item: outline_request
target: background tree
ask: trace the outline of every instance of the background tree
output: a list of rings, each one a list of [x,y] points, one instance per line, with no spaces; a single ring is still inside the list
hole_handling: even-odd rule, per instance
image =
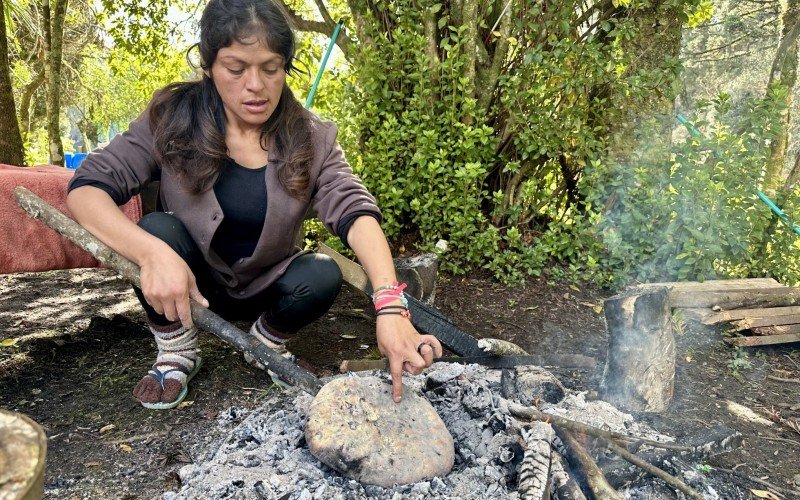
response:
[[[24,165],[24,150],[15,108],[13,91],[9,72],[8,41],[6,34],[6,7],[5,0],[0,0],[0,113],[4,113],[5,119],[0,122],[0,162],[15,165]]]
[[[64,24],[69,0],[55,0],[51,10],[51,0],[43,0],[42,11],[42,29],[44,37],[44,73],[47,92],[46,102],[48,146],[50,163],[56,165],[64,165],[64,152],[60,129],[62,63]]]

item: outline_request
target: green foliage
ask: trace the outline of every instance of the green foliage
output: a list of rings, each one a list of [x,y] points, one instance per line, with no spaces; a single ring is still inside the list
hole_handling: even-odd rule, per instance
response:
[[[590,253],[599,257],[584,266],[601,269],[609,283],[620,284],[633,280],[698,280],[772,274],[786,283],[796,283],[800,277],[800,268],[793,257],[799,245],[789,227],[771,225],[772,213],[754,194],[760,183],[781,108],[781,88],[775,87],[766,99],[752,100],[740,116],[731,109],[724,94],[713,101],[699,103],[697,115],[711,117],[709,121],[698,120],[694,124],[706,133],[701,136],[690,135],[667,150],[646,148],[638,152],[628,164],[594,162],[587,171],[584,184],[590,204],[597,215],[594,224],[584,224],[583,231],[602,243],[602,249],[594,248]],[[790,214],[798,205],[800,193],[796,191],[782,200]]]
[[[742,383],[745,381],[740,371],[752,368],[752,364],[747,353],[741,348],[737,348],[733,353],[731,359],[727,362],[728,367],[731,371],[732,376]]]
[[[650,8],[647,1],[618,2],[614,5],[631,16],[610,16],[589,27],[576,19],[581,11],[571,2],[521,2],[506,32],[489,30],[499,14],[498,5],[485,4],[485,18],[477,18],[477,43],[468,20],[454,20],[455,4],[439,3],[421,6],[418,1],[377,1],[369,12],[383,13],[369,19],[355,62],[356,80],[347,86],[345,109],[353,112],[356,135],[342,141],[355,168],[378,199],[385,218],[384,227],[391,238],[412,236],[420,249],[430,251],[440,238],[450,242],[441,267],[456,273],[484,266],[505,282],[519,282],[526,276],[540,273],[550,258],[575,259],[589,266],[574,270],[589,272],[599,268],[600,243],[590,238],[569,239],[577,229],[591,222],[577,185],[584,169],[593,159],[602,157],[607,147],[609,126],[625,118],[622,103],[643,102],[672,83],[679,69],[675,60],[666,58],[658,68],[638,68],[625,42],[636,36],[634,18],[639,9]],[[507,46],[506,58],[498,68],[496,89],[483,87],[492,78],[489,56]],[[469,68],[477,51],[477,76]]]
[[[156,90],[171,82],[192,78],[183,51],[172,48],[165,48],[158,59],[144,58],[123,50],[116,49],[104,50],[94,47],[88,47],[85,52],[81,68],[81,84],[75,105],[82,116],[81,128],[85,131],[92,130],[102,137],[108,137],[109,130],[115,127],[122,129],[142,112]],[[96,141],[97,137],[89,138]]]

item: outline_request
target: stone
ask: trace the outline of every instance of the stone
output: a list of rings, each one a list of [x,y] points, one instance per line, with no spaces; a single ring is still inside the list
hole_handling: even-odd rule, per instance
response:
[[[327,383],[313,400],[309,409],[305,430],[306,441],[313,456],[346,477],[365,483],[385,487],[412,483],[449,473],[454,465],[455,453],[453,438],[437,413],[428,401],[405,388],[401,403],[393,403],[391,385],[377,377],[342,377]]]

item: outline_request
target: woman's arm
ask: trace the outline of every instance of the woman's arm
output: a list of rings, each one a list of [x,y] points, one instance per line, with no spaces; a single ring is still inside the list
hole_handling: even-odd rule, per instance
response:
[[[426,367],[431,365],[434,358],[442,356],[442,346],[433,335],[420,335],[413,326],[408,318],[397,315],[381,315],[376,318],[376,336],[379,349],[388,358],[393,386],[393,395],[395,402],[399,402],[402,395],[402,374],[404,370],[414,375],[418,374]],[[374,290],[389,285],[396,280],[395,272],[390,251],[385,236],[376,219],[370,216],[361,216],[354,221],[347,234],[347,241],[367,273]],[[423,344],[427,345],[418,351],[418,347]]]
[[[189,301],[190,297],[207,306],[207,302],[202,296],[197,288],[193,274],[183,259],[161,240],[145,231],[126,217],[109,195],[103,190],[89,185],[74,188],[67,196],[67,206],[79,223],[104,243],[139,266],[142,291],[149,304],[159,313],[174,321],[180,320],[185,326],[191,326],[192,322]]]

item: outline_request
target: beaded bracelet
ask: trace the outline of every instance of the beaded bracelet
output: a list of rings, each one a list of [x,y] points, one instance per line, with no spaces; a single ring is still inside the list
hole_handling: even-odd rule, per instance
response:
[[[391,315],[398,315],[406,318],[410,318],[411,316],[410,312],[406,310],[402,311],[384,311],[376,313],[376,316]]]
[[[376,311],[388,304],[396,300],[400,300],[402,304],[406,307],[408,306],[408,302],[403,291],[407,286],[407,284],[394,281],[389,285],[378,288],[372,295],[372,297]]]
[[[411,318],[411,315],[407,308],[403,306],[384,306],[376,311],[376,316],[385,315],[400,315],[407,318]],[[387,311],[389,310],[400,310],[398,311]]]

